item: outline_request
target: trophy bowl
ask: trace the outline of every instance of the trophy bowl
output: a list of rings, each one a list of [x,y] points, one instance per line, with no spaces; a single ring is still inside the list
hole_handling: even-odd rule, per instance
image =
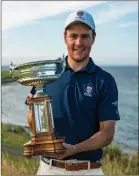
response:
[[[19,65],[14,67],[13,72],[14,75],[17,75],[21,78],[16,81],[22,85],[27,86],[34,86],[36,89],[36,93],[32,99],[30,101],[30,108],[31,106],[30,116],[28,116],[28,122],[30,129],[31,127],[32,135],[32,139],[28,142],[24,144],[24,156],[31,157],[31,156],[42,155],[46,155],[52,153],[64,153],[65,149],[62,144],[65,140],[65,137],[58,137],[55,135],[55,131],[53,115],[52,108],[52,100],[50,96],[43,92],[43,84],[46,83],[51,83],[57,80],[65,69],[65,61],[61,58],[59,58],[55,60],[47,60],[31,62]]]

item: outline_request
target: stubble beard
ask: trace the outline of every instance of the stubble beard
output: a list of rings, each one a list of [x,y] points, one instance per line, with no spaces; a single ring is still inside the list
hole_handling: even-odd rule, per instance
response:
[[[88,55],[87,53],[84,57],[78,58],[77,59],[73,57],[70,58],[72,58],[74,62],[79,63],[85,62],[84,61],[89,59],[91,48],[88,50]]]
[[[78,63],[82,63],[83,62],[89,58],[89,55],[86,56],[82,58],[79,58],[77,59],[73,57],[71,58],[75,61],[74,62]]]

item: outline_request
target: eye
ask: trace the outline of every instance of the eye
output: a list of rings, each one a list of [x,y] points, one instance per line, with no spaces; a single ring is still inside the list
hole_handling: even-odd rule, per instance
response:
[[[82,37],[86,39],[86,38],[90,38],[90,35],[88,34],[83,34]]]
[[[78,36],[74,34],[73,34],[69,36],[71,37],[70,38],[76,39],[75,38]]]

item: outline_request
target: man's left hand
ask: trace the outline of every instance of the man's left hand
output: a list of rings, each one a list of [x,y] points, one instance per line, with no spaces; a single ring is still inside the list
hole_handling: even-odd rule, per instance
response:
[[[74,145],[69,144],[65,143],[63,143],[63,147],[65,148],[65,152],[62,154],[54,154],[56,153],[52,154],[47,154],[46,156],[53,158],[58,159],[60,160],[72,155],[76,154],[76,146]]]

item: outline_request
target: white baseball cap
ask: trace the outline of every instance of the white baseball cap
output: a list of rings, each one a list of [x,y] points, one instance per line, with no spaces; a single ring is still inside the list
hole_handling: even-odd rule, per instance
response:
[[[89,26],[89,27],[95,31],[95,25],[94,20],[92,16],[92,15],[87,12],[80,10],[79,11],[73,12],[69,15],[65,23],[65,29],[70,25],[74,23],[80,22],[85,24]]]

